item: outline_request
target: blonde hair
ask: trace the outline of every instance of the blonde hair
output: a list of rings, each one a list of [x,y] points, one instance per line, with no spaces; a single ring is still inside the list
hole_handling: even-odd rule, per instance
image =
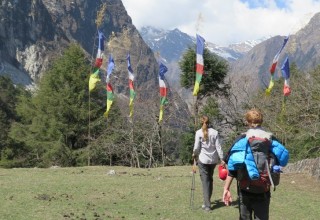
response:
[[[204,140],[205,142],[208,138],[208,132],[209,118],[207,116],[203,116],[201,117],[202,127],[202,131],[204,135]]]
[[[260,110],[259,110],[255,108],[254,108],[250,110],[245,114],[245,119],[249,127],[253,127],[254,128],[262,125],[263,121],[263,116]]]

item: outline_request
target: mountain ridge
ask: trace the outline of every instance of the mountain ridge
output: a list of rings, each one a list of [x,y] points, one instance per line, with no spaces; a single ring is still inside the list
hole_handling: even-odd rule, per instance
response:
[[[162,59],[166,61],[166,64],[170,70],[170,74],[166,75],[170,86],[176,89],[183,100],[187,103],[190,110],[192,109],[193,99],[192,92],[181,87],[180,82],[180,74],[181,72],[179,67],[178,62],[182,57],[183,53],[190,47],[194,47],[196,43],[196,38],[182,32],[176,28],[172,30],[167,30],[155,28],[150,26],[146,26],[141,28],[139,32],[144,40],[154,52],[159,54]],[[225,59],[230,63],[235,62],[242,57],[247,53],[255,46],[266,38],[251,41],[250,40],[243,42],[232,44],[227,47],[220,46],[213,43],[207,41],[206,44],[207,48],[212,52]]]
[[[273,58],[278,51],[282,44],[285,36],[276,35],[263,38],[256,41],[248,41],[236,44],[231,44],[227,47],[222,47],[210,42],[206,42],[207,48],[212,52],[229,61],[230,69],[228,75],[228,79],[234,87],[245,87],[250,88],[250,94],[257,89],[263,89],[267,87],[270,79],[269,69],[272,63]],[[320,44],[318,39],[320,26],[320,13],[315,13],[311,19],[305,19],[304,23],[299,26],[300,30],[289,36],[289,40],[280,57],[275,75],[277,78],[281,77],[280,66],[287,55],[290,61],[296,63],[299,69],[308,71],[318,65],[320,58]],[[169,58],[164,54],[164,59],[171,61],[169,63],[176,70],[175,75],[169,80],[183,93],[187,93],[191,91],[185,91],[180,87],[179,78],[180,71],[176,59]],[[160,30],[148,26],[149,32],[145,31],[140,35],[146,40],[146,35],[152,31],[157,34],[161,33],[162,37],[167,36],[170,31],[166,30]],[[156,42],[151,40],[150,35],[147,42],[152,50],[159,43],[159,37]],[[195,45],[195,38],[187,35],[189,44],[187,45]],[[179,35],[176,35],[176,39],[171,39],[171,42],[180,42]],[[170,46],[164,46],[161,50],[171,50]],[[187,46],[184,46],[180,51],[186,50]],[[242,94],[238,90],[235,94]],[[172,32],[178,32],[175,28]],[[186,95],[182,93],[182,98]],[[152,47],[149,42],[152,42]]]
[[[233,88],[237,87],[248,88],[247,94],[250,94],[257,89],[265,89],[269,83],[270,77],[269,69],[272,63],[274,57],[280,48],[286,36],[275,36],[257,45],[253,48],[242,58],[231,64],[229,77],[233,83]],[[308,24],[294,34],[290,35],[287,44],[280,55],[275,74],[276,79],[281,77],[281,66],[285,58],[288,57],[290,63],[295,63],[301,71],[306,72],[316,67],[320,62],[320,41],[318,37],[320,33],[320,12],[314,15],[310,20]],[[241,94],[239,90],[234,94]]]
[[[141,115],[147,111],[155,111],[149,113],[154,117],[158,114],[159,96],[158,85],[158,72],[159,66],[152,50],[146,45],[141,36],[133,24],[131,18],[127,13],[121,1],[117,0],[105,0],[91,1],[75,0],[71,1],[65,0],[40,0],[28,1],[2,0],[0,11],[0,34],[0,75],[9,75],[15,84],[21,84],[34,88],[42,77],[50,67],[52,60],[61,55],[64,49],[71,43],[78,43],[83,49],[93,64],[97,50],[97,28],[96,21],[97,11],[103,4],[107,5],[102,24],[99,28],[105,35],[105,50],[104,57],[107,58],[109,53],[112,53],[116,66],[111,79],[115,95],[118,97],[119,105],[127,105],[129,92],[127,63],[126,58],[130,51],[132,67],[135,75],[135,88],[137,92],[137,98],[135,104],[137,110],[135,116],[139,115],[137,109],[151,108],[147,110],[140,110]],[[171,112],[174,118],[178,107],[183,117],[189,114],[185,109],[185,104],[177,97],[174,90],[170,90],[168,97],[176,97],[166,111]],[[104,75],[107,59],[104,59],[100,76]],[[145,103],[157,103],[149,106]]]
[[[176,28],[172,30],[165,30],[160,28],[156,28],[151,26],[144,26],[139,31],[141,35],[144,40],[154,52],[160,52],[160,55],[168,62],[177,61],[181,58],[181,54],[189,47],[194,46],[196,42],[196,38],[185,33]],[[207,48],[212,52],[231,62],[236,60],[240,58],[251,49],[256,45],[263,41],[269,37],[267,37],[255,40],[248,40],[243,42],[235,43],[231,44],[227,46],[220,46],[208,41],[206,41]]]

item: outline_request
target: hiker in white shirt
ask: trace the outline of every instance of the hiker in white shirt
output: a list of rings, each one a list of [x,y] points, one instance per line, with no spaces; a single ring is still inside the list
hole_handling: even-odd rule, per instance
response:
[[[225,163],[223,160],[223,153],[219,139],[218,135],[218,131],[212,128],[209,128],[209,118],[206,116],[202,116],[201,119],[202,124],[202,128],[196,131],[194,147],[192,156],[194,160],[196,157],[199,169],[200,177],[202,182],[203,192],[203,197],[204,203],[201,207],[206,211],[211,211],[211,198],[213,190],[213,175],[215,166],[220,163],[225,167]]]

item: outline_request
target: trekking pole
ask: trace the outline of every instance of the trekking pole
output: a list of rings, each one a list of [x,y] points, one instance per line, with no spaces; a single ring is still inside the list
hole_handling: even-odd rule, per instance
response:
[[[190,208],[193,209],[194,209],[194,196],[195,186],[195,182],[196,166],[196,161],[194,158],[192,169],[192,182],[191,189],[190,204]]]

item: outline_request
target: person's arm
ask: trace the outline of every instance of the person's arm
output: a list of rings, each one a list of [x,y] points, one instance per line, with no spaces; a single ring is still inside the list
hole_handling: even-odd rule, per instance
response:
[[[221,145],[219,138],[219,136],[217,133],[215,144],[216,149],[218,153],[220,161],[220,164],[224,167],[225,167],[225,163],[223,159],[224,159],[223,157],[223,153]]]
[[[194,147],[193,149],[192,158],[195,159],[198,155],[200,152],[200,146],[201,148],[200,141],[200,133],[198,132],[196,132],[195,137]]]
[[[230,187],[232,182],[234,178],[233,176],[228,175],[226,181],[225,179],[225,183],[222,199],[226,206],[229,206],[232,201],[232,195],[231,197]]]

